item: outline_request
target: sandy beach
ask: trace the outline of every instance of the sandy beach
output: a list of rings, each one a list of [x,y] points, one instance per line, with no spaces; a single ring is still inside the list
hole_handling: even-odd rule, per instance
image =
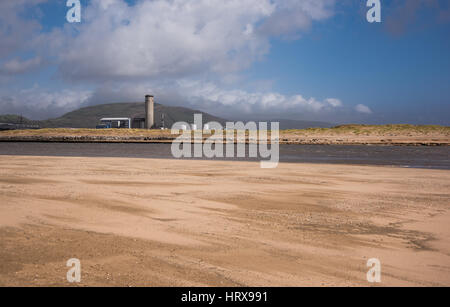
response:
[[[155,160],[150,159],[1,156],[0,161],[0,286],[70,286],[66,279],[66,261],[71,258],[79,258],[82,266],[82,281],[78,286],[371,286],[366,279],[368,258],[379,258],[382,265],[382,286],[450,286],[450,171],[386,167],[316,164],[280,164],[277,169],[259,169],[259,163],[249,162]]]

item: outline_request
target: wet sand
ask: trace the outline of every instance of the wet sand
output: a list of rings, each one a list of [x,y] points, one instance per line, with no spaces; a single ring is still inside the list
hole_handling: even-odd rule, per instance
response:
[[[66,261],[71,258],[80,258],[82,267],[82,286],[368,286],[366,262],[370,258],[380,258],[382,265],[382,286],[450,286],[450,172],[445,170],[404,169],[394,167],[283,163],[275,170],[264,170],[255,162],[153,160],[148,159],[1,156],[0,161],[0,286],[69,286],[66,280]]]

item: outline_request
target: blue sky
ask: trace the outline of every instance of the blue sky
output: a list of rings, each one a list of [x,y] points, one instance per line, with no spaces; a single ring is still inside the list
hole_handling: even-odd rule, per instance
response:
[[[292,0],[193,1],[101,0],[82,1],[82,23],[70,24],[65,20],[67,9],[63,0],[19,0],[14,4],[0,4],[0,56],[0,114],[17,113],[36,119],[58,116],[79,107],[101,103],[143,100],[144,94],[153,93],[161,103],[196,108],[231,119],[268,119],[275,118],[320,120],[338,123],[377,123],[450,124],[450,9],[448,1],[432,0],[400,0],[382,1],[382,23],[368,23],[366,19],[366,1]]]
[[[321,98],[329,93],[350,104],[364,103],[379,113],[367,118],[369,122],[385,121],[432,122],[449,123],[450,97],[450,25],[433,23],[430,16],[424,16],[419,13],[417,19],[424,19],[412,23],[410,28],[399,34],[390,33],[384,24],[369,24],[360,14],[356,5],[347,8],[331,20],[314,27],[301,39],[294,41],[277,40],[273,42],[270,58],[251,69],[251,77],[274,78],[276,82],[275,90],[290,94],[299,91],[306,95]],[[390,116],[391,111],[395,116]]]

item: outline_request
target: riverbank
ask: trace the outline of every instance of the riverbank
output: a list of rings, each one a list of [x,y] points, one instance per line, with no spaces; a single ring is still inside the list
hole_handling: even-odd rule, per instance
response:
[[[379,126],[347,125],[328,129],[322,128],[299,130],[284,130],[280,132],[278,140],[280,144],[326,145],[383,145],[414,146],[450,146],[450,127],[432,126],[393,125]],[[105,130],[83,129],[42,129],[38,130],[17,130],[0,132],[0,142],[61,142],[84,143],[172,143],[180,134],[171,134],[170,130],[109,129]],[[212,134],[203,134],[203,140],[208,139]],[[248,138],[246,142],[257,142],[260,140]],[[224,136],[224,141],[234,141],[228,140]]]
[[[248,162],[157,160],[147,159],[0,156],[0,286],[66,286],[67,259],[80,258],[82,269],[82,286],[367,286],[367,259],[379,258],[382,265],[382,286],[450,286],[450,194],[450,175],[448,171],[359,166],[315,164],[280,164],[276,170],[261,170],[258,163]]]

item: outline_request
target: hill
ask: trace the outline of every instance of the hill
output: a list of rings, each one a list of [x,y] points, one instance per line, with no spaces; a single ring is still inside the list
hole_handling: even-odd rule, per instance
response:
[[[19,123],[39,125],[42,128],[95,128],[101,118],[110,117],[128,117],[132,118],[145,116],[144,103],[113,103],[93,106],[82,108],[68,113],[58,118],[39,121],[32,120],[15,115],[0,115],[0,123]],[[194,114],[202,114],[204,122],[216,121],[223,124],[227,120],[200,111],[182,107],[173,107],[160,105],[155,103],[155,122],[157,127],[161,127],[161,114],[165,113],[165,127],[169,128],[176,122],[183,121],[189,123],[193,121]]]
[[[0,115],[0,123],[13,124],[25,124],[30,125],[38,123],[40,121],[34,121],[19,115],[16,115],[8,114],[6,115]]]
[[[95,128],[101,118],[108,117],[128,117],[132,118],[139,117],[144,117],[144,103],[114,103],[112,104],[105,104],[92,106],[79,109],[68,113],[58,118],[39,121],[25,118],[18,115],[0,115],[0,123],[8,123],[32,125],[38,125],[42,128]],[[169,128],[176,122],[184,121],[189,123],[193,121],[193,114],[203,114],[203,123],[215,121],[224,125],[227,120],[209,114],[204,112],[183,107],[176,107],[166,106],[155,103],[155,122],[157,127],[161,127],[161,114],[165,114],[164,124],[166,128]],[[281,130],[294,129],[321,128],[332,128],[334,124],[323,122],[295,120],[277,119],[275,120],[259,120],[270,122],[279,122]]]

